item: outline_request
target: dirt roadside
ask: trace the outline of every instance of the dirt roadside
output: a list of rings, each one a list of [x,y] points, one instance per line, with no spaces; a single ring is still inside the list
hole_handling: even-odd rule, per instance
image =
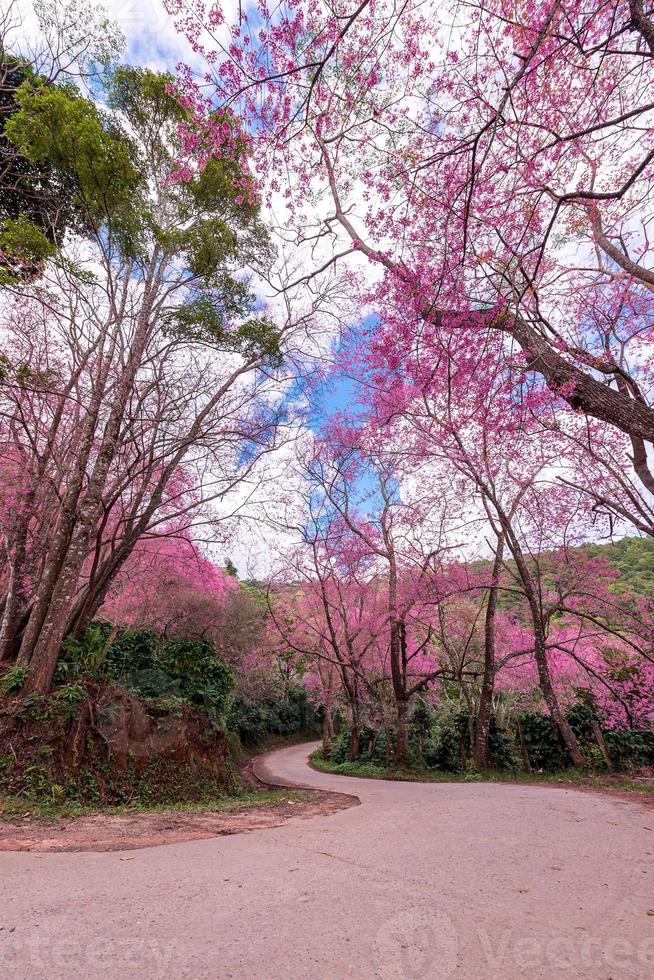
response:
[[[192,810],[158,810],[147,812],[99,812],[77,817],[66,817],[47,822],[29,817],[17,823],[0,820],[0,851],[69,852],[104,852],[136,849],[278,827],[293,819],[306,819],[327,815],[358,804],[357,797],[339,793],[307,789],[300,794],[289,791],[289,798],[274,802],[244,806],[232,811]],[[241,768],[241,781],[253,790],[279,790],[279,784],[268,783],[254,773],[255,756]]]
[[[305,819],[326,815],[355,804],[356,798],[339,794],[313,792],[308,800],[290,800],[244,808],[234,812],[192,811],[156,811],[136,813],[100,813],[48,822],[24,820],[17,824],[0,821],[0,851],[38,851],[51,852],[80,851],[121,851],[231,834],[243,833],[280,826],[292,819]]]

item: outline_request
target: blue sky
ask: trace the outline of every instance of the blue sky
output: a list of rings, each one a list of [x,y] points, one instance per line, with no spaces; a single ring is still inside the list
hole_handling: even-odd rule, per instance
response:
[[[124,56],[125,61],[153,69],[174,71],[178,62],[193,60],[193,54],[187,40],[175,30],[173,20],[165,11],[162,0],[104,0],[104,5],[111,19],[115,21],[125,36],[127,44]]]

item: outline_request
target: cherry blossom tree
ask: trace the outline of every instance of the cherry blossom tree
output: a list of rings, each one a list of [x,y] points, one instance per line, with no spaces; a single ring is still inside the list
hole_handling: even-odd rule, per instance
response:
[[[64,261],[50,263],[37,283],[5,286],[2,313],[6,345],[3,366],[1,450],[7,462],[7,508],[3,523],[6,575],[0,653],[28,669],[26,691],[48,691],[63,638],[71,632],[79,636],[102,605],[113,582],[143,536],[213,525],[213,535],[219,535],[219,515],[211,516],[210,505],[244,489],[259,460],[277,446],[280,417],[290,417],[274,394],[296,372],[293,352],[282,370],[284,338],[308,329],[288,320],[275,327],[257,303],[242,273],[244,265],[266,256],[265,234],[259,222],[256,202],[242,193],[247,167],[242,147],[178,185],[169,179],[179,146],[178,127],[184,117],[165,77],[122,67],[114,72],[108,90],[108,102],[131,135],[122,134],[144,172],[128,216],[110,209],[94,228],[93,242],[71,243]],[[47,144],[54,123],[39,101],[30,105],[32,129],[25,127],[24,136]],[[93,105],[87,112],[100,125]]]
[[[239,587],[237,580],[203,556],[187,533],[177,535],[157,535],[151,538],[142,537],[114,579],[108,594],[99,612],[100,618],[105,618],[114,624],[158,630],[165,638],[169,635],[186,635],[214,638],[223,626],[228,602]]]
[[[182,72],[184,96],[201,118],[209,105],[237,106],[249,123],[258,173],[267,181],[271,204],[284,201],[287,230],[319,270],[361,255],[369,261],[374,276],[360,292],[362,303],[401,313],[406,326],[419,340],[424,330],[438,325],[445,339],[464,335],[471,351],[498,333],[506,355],[547,386],[560,405],[607,425],[624,438],[623,460],[637,474],[639,503],[654,487],[647,447],[654,441],[654,411],[651,406],[651,272],[652,56],[654,20],[641,0],[613,0],[591,8],[575,0],[552,0],[535,8],[531,2],[464,4],[457,0],[444,4],[304,0],[291,7],[239,9],[238,23],[228,24],[222,8],[183,0],[169,0],[168,8],[208,65],[205,76]]]

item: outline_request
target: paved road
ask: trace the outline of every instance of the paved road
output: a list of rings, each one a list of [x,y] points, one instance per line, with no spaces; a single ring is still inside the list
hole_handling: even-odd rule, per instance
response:
[[[654,971],[654,901],[654,810],[610,797],[561,789],[489,784],[409,784],[321,775],[306,767],[307,745],[272,752],[264,761],[269,774],[282,780],[357,794],[362,804],[326,817],[293,821],[277,829],[128,852],[73,854],[6,853],[0,856],[0,978],[12,978],[212,978],[307,980],[387,978],[446,980],[580,977],[595,980],[652,980]]]

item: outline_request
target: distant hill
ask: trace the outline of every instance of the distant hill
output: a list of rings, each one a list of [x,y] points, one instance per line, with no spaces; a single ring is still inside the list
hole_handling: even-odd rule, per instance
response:
[[[625,537],[615,542],[607,544],[594,544],[588,543],[570,549],[571,553],[578,550],[592,556],[603,556],[619,570],[619,578],[616,583],[617,591],[624,593],[629,592],[654,597],[654,538]],[[506,610],[517,610],[521,604],[521,599],[517,594],[503,593],[499,599],[499,608]],[[469,567],[478,573],[488,569],[490,563],[486,561],[470,562]],[[512,559],[508,558],[505,562],[507,568],[516,570]]]
[[[603,555],[620,570],[621,585],[628,587],[631,591],[647,595],[654,596],[654,539],[649,538],[625,537],[614,543],[603,545],[588,545],[582,546],[592,555]]]

